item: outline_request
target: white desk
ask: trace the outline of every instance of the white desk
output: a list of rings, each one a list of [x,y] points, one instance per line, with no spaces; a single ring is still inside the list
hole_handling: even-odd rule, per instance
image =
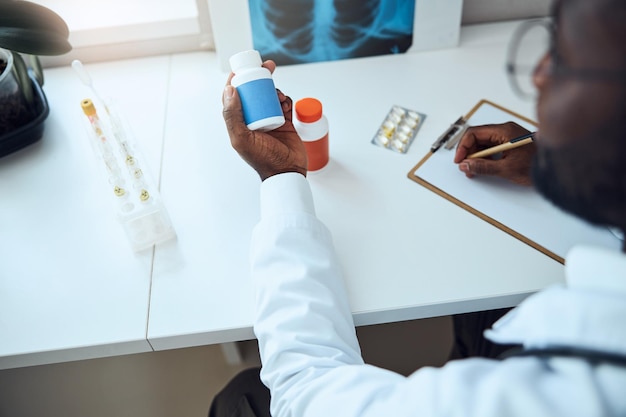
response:
[[[70,68],[46,69],[45,89],[51,109],[41,141],[12,155],[0,159],[0,369],[105,356],[151,351],[146,335],[151,279],[152,251],[134,256],[119,224],[115,220],[112,199],[101,172],[101,163],[93,156],[84,125],[80,102],[84,97],[94,97]],[[102,96],[117,97],[140,132],[141,146],[151,172],[157,176],[160,165],[167,83],[170,57],[159,57],[147,59],[87,66]]]
[[[408,172],[427,151],[437,135],[484,97],[533,117],[533,104],[520,101],[509,88],[503,67],[506,46],[515,23],[465,29],[460,49],[285,67],[280,67],[274,75],[276,86],[295,99],[310,96],[320,98],[330,122],[330,163],[323,171],[309,175],[319,217],[330,227],[344,271],[356,324],[361,325],[411,319],[514,305],[531,293],[562,279],[562,266],[510,236],[405,178]],[[259,178],[231,148],[221,115],[221,94],[226,75],[220,72],[214,55],[186,55],[173,58],[161,189],[179,236],[178,243],[156,248],[148,337],[155,350],[252,338],[254,296],[248,272],[248,249],[250,233],[259,216],[258,207]],[[409,152],[403,156],[369,143],[390,107],[396,104],[428,114],[427,119]]]
[[[70,68],[48,69],[45,90],[52,108],[41,143],[0,161],[0,369],[102,356],[252,339],[253,295],[248,269],[248,240],[258,217],[259,178],[231,149],[221,114],[221,93],[227,75],[219,70],[214,53],[192,53],[87,66],[99,89],[116,98],[127,112],[153,175],[160,176],[161,193],[179,238],[138,256],[131,253],[120,226],[115,223],[91,157],[85,144],[78,101],[87,94]],[[503,67],[506,46],[515,22],[463,28],[460,48],[420,53],[278,68],[274,78],[277,86],[295,99],[310,95],[321,99],[330,122],[331,162],[322,172],[309,174],[319,217],[331,228],[344,271],[357,326],[514,305],[531,293],[561,279],[563,266],[406,178],[407,173],[427,151],[433,139],[483,97],[533,117],[533,104],[517,100],[508,86]],[[429,115],[409,152],[403,156],[369,143],[379,123],[394,103]]]

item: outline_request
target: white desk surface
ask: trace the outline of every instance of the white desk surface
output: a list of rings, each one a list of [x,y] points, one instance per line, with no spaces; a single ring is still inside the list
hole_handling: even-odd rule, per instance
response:
[[[80,81],[77,75],[69,68],[46,69],[44,89],[51,109],[45,125],[44,136],[39,142],[0,160],[0,369],[104,356],[151,351],[146,335],[151,280],[152,250],[136,255],[132,252],[121,227],[115,219],[112,194],[105,182],[101,163],[94,155],[89,145],[80,104],[82,98],[95,97]],[[127,115],[141,130],[141,146],[150,172],[157,176],[161,158],[169,57],[158,57],[140,60],[100,64],[87,67],[101,96],[118,98]]]
[[[161,193],[179,238],[134,256],[107,206],[109,199],[95,174],[90,150],[78,141],[84,138],[77,104],[86,92],[69,68],[48,69],[45,90],[52,108],[41,143],[0,161],[0,304],[0,368],[251,339],[254,297],[248,270],[248,248],[251,231],[259,217],[259,178],[231,149],[221,114],[221,94],[227,74],[220,71],[215,53],[194,53],[88,65],[97,86],[124,106],[154,177],[160,177]],[[410,54],[284,67],[275,72],[275,85],[295,99],[311,95],[321,100],[330,123],[330,163],[322,172],[309,174],[319,217],[330,227],[344,271],[357,326],[514,305],[530,294],[564,278],[562,265],[413,182],[406,176],[439,134],[483,97],[534,118],[533,103],[520,101],[509,88],[503,68],[507,43],[516,23],[502,23],[463,28],[460,48]],[[392,104],[427,113],[427,118],[408,154],[398,154],[369,143]]]

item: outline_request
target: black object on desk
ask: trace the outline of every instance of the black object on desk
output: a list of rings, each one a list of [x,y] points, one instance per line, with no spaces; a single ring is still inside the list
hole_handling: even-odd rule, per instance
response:
[[[35,98],[35,104],[34,106],[35,116],[32,120],[21,126],[1,136],[0,137],[0,157],[6,156],[38,141],[43,136],[44,126],[44,122],[49,113],[49,106],[45,95],[39,83],[30,70],[29,74],[33,87],[33,91]]]

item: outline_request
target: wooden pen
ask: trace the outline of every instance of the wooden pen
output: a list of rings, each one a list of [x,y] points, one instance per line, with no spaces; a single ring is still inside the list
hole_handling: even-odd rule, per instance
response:
[[[535,132],[530,132],[526,134],[515,138],[509,141],[493,147],[485,149],[467,156],[467,159],[481,158],[495,154],[501,152],[519,147],[520,147],[533,142],[534,138]]]

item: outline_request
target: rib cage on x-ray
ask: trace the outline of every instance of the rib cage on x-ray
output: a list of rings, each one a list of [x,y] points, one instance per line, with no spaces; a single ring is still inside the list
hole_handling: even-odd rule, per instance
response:
[[[321,61],[364,56],[404,52],[411,46],[413,24],[414,0],[249,0],[250,12],[254,47],[260,51],[264,59],[273,59],[279,64],[285,64]]]
[[[299,55],[303,55],[308,53],[312,50],[313,44],[314,18],[314,2],[310,0],[267,0],[261,5],[267,27],[282,47]]]
[[[331,36],[340,47],[348,47],[363,34],[370,28],[374,21],[379,7],[380,0],[337,0],[333,1],[335,8],[335,16],[331,28]]]

